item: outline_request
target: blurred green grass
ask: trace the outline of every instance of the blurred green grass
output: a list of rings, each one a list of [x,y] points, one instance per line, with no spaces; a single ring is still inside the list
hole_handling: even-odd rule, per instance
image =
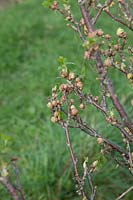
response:
[[[74,184],[71,161],[69,157],[63,132],[57,125],[52,125],[50,121],[50,115],[49,111],[46,107],[47,102],[47,98],[50,94],[50,90],[57,80],[58,72],[57,58],[61,55],[65,57],[76,64],[73,67],[74,71],[79,72],[84,64],[83,57],[83,50],[78,38],[71,30],[67,29],[61,16],[42,7],[42,1],[30,0],[20,4],[10,6],[0,12],[0,23],[1,27],[0,36],[0,139],[0,151],[1,149],[0,161],[8,162],[10,158],[16,156],[19,158],[18,163],[21,173],[21,178],[24,190],[29,200],[58,200],[73,199],[78,200],[79,198],[75,193],[76,189]],[[123,169],[115,169],[116,166],[110,162],[104,162],[102,167],[94,175],[94,181],[98,188],[97,200],[111,200],[127,188],[132,181],[129,173]],[[84,157],[89,156],[89,164],[99,158],[98,149],[96,146],[96,141],[77,132],[73,131],[71,136],[76,153],[79,159],[79,164],[81,166],[80,159],[83,163]],[[123,76],[120,80],[119,75],[116,71],[109,74],[114,77],[114,84],[118,94],[121,98],[122,102],[131,114],[129,102],[126,102],[126,97],[131,98],[132,92],[131,86],[128,87],[128,82]],[[85,116],[93,126],[117,139],[115,130],[101,122],[101,115],[97,114],[91,107]],[[88,74],[88,80],[90,84],[90,92],[97,94],[98,85],[95,84],[95,71],[91,68]],[[4,191],[2,186],[0,186],[0,194],[2,200],[10,200],[8,194]],[[104,23],[104,27],[107,32],[110,26],[107,19]],[[130,193],[126,199],[129,200],[132,198]],[[97,26],[101,26],[101,20]],[[114,33],[117,26],[114,25]],[[122,87],[117,87],[119,83]],[[107,192],[107,197],[104,196]]]

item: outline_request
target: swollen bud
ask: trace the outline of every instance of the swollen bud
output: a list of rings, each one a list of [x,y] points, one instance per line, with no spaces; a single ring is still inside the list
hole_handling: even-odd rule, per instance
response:
[[[67,69],[62,69],[61,73],[60,74],[61,77],[63,78],[67,78],[68,74]]]
[[[128,79],[132,79],[133,78],[133,74],[129,73],[128,72],[127,77]]]
[[[71,110],[71,112],[72,116],[76,116],[78,114],[78,110],[75,108]]]
[[[130,102],[130,103],[133,108],[133,98]]]
[[[100,138],[100,136],[97,140],[98,144],[101,144],[101,146],[104,142],[103,138]]]
[[[75,77],[75,76],[74,72],[70,72],[68,78],[69,80],[73,80]]]
[[[104,34],[102,30],[103,29],[98,29],[96,32],[97,36],[102,36]]]
[[[85,106],[82,102],[79,107],[80,107],[81,110],[85,109]]]
[[[74,105],[71,105],[70,110],[71,108],[71,114],[72,116],[76,116],[78,113],[78,111]]]
[[[112,64],[112,62],[110,58],[106,58],[108,59],[105,59],[104,64],[105,67],[110,67]]]
[[[118,37],[122,38],[126,38],[127,37],[126,33],[122,28],[118,28],[116,34]]]
[[[54,116],[51,117],[51,122],[55,123],[56,121],[57,123],[57,118]]]
[[[51,102],[48,102],[47,107],[51,109],[53,108],[53,106]]]

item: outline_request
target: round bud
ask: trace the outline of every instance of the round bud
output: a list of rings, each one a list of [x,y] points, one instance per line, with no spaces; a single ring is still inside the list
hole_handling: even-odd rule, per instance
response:
[[[47,107],[51,109],[53,108],[53,106],[51,102],[48,102]]]
[[[55,116],[53,117],[58,117],[59,114],[56,110],[53,115]]]
[[[51,117],[51,122],[55,123],[56,121],[57,123],[57,118],[54,116]]]
[[[82,102],[79,107],[80,107],[81,110],[85,109],[85,106]]]
[[[109,40],[111,37],[108,33],[107,35],[106,33],[105,38]]]
[[[117,50],[119,50],[119,45],[115,44],[117,45],[114,45],[114,49]]]
[[[102,148],[100,152],[102,153],[100,154],[104,154],[104,150]]]
[[[130,103],[133,108],[133,98]]]
[[[58,96],[57,93],[53,92],[52,93],[52,97],[55,98]]]
[[[123,142],[126,143],[127,143],[127,139],[125,138],[123,138]]]
[[[118,28],[116,34],[118,37],[122,38],[126,38],[127,36],[126,32],[121,28]]]
[[[106,67],[110,67],[112,64],[112,62],[110,58],[108,58],[104,60],[104,66]]]
[[[57,106],[57,102],[58,101],[54,100],[51,102],[53,107],[56,106]]]
[[[92,167],[96,168],[95,167],[97,166],[98,162],[98,160],[97,160],[92,163]]]
[[[76,108],[72,108],[74,109],[71,109],[71,114],[72,116],[76,116],[78,114],[78,110]]]
[[[104,142],[103,138],[100,138],[100,136],[97,140],[98,144],[101,144],[101,146]]]
[[[78,82],[80,82],[80,78],[78,76],[75,81]]]
[[[72,104],[70,108],[71,110],[76,108],[75,107],[74,105],[73,105]]]
[[[90,57],[90,51],[85,51],[84,54],[84,59],[89,59]]]
[[[52,11],[53,10],[57,10],[58,8],[58,2],[56,1],[55,0],[51,6]]]
[[[61,99],[61,104],[66,101],[66,96],[62,96]]]
[[[70,72],[69,75],[68,79],[71,80],[72,80],[76,77],[75,76],[74,72]]]
[[[68,73],[66,69],[62,69],[61,73],[60,74],[61,77],[63,78],[67,78],[68,74]]]
[[[70,102],[73,103],[74,103],[74,99],[70,99]]]
[[[88,35],[89,38],[94,38],[96,36],[97,32],[98,31],[95,31],[88,33]]]
[[[121,35],[124,31],[122,28],[118,28],[116,34],[116,35],[120,37]]]
[[[97,96],[95,96],[94,99],[95,102],[98,102],[99,97]]]
[[[59,89],[61,90],[59,91],[65,91],[67,88],[68,87],[67,84],[61,84]]]
[[[80,81],[76,83],[76,85],[81,91],[83,87],[83,83]]]
[[[103,33],[102,29],[99,29],[95,32],[97,32],[97,36],[102,36],[103,34]]]
[[[129,73],[128,72],[127,77],[128,79],[132,79],[133,78],[133,74]]]

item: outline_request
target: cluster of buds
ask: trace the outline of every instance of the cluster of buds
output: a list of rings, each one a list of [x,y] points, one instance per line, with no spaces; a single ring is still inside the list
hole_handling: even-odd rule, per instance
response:
[[[116,51],[113,50],[113,48],[108,48],[110,49],[105,50],[105,56],[111,57],[116,55]]]
[[[60,74],[61,77],[66,79],[70,80],[70,81],[75,79],[75,73],[73,72],[68,73],[67,69],[62,69],[61,73]]]
[[[52,100],[54,101],[49,101],[47,105],[48,108],[53,109],[56,107],[56,108],[60,107],[60,102],[57,100]]]
[[[69,14],[65,19],[68,21],[72,22],[73,24],[74,20],[72,14]]]
[[[76,87],[81,90],[83,89],[83,84],[79,77],[76,77],[74,72],[70,72],[68,73],[67,69],[62,69],[61,73],[60,74],[61,77],[67,79],[69,81],[74,81],[74,83],[75,87]],[[71,87],[73,87],[68,84],[63,84],[60,86],[60,90],[62,90],[62,91],[67,89],[69,86],[69,90]]]
[[[73,91],[73,88],[70,84],[64,83],[62,84],[61,84],[59,88],[61,92],[69,94]]]
[[[64,11],[63,9],[64,13],[64,16],[66,20],[72,22],[70,23],[74,23],[74,19],[72,14],[71,11],[70,7],[71,9],[70,5],[66,4],[62,5],[64,6]]]
[[[62,78],[66,79],[66,83],[61,83],[59,87],[56,86],[52,88],[52,97],[50,101],[48,102],[47,107],[51,109],[52,113],[51,121],[55,123],[55,122],[59,122],[61,119],[61,114],[60,116],[61,111],[61,107],[65,105],[63,104],[67,104],[69,107],[69,110],[71,117],[74,117],[78,115],[78,111],[74,104],[74,99],[70,99],[68,104],[68,96],[73,92],[76,90],[82,90],[83,86],[83,84],[79,77],[76,77],[74,72],[68,72],[68,70],[63,68],[60,73],[61,78]],[[79,107],[82,111],[85,107],[86,106],[82,103],[80,103]]]
[[[80,90],[84,89],[83,88],[83,84],[80,79],[79,77],[75,79],[75,86]]]
[[[60,111],[59,113],[61,105],[61,104],[59,100],[54,99],[54,100],[49,101],[47,105],[48,108],[51,109],[51,110],[53,114],[51,118],[51,122],[56,123],[54,122],[59,122],[61,120],[60,115]]]
[[[55,111],[53,114],[52,118],[51,116],[51,122],[55,123],[56,122],[60,121],[61,120],[60,115],[58,111]]]
[[[89,32],[88,35],[89,38],[93,38],[97,36],[100,37],[101,37],[105,34],[104,33],[102,29],[98,29],[92,32]]]

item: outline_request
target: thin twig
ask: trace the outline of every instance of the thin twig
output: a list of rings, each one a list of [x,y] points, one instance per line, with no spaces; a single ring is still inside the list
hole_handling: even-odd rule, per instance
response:
[[[91,128],[82,122],[81,118],[77,118],[78,123],[81,130],[93,137],[100,138],[102,138],[107,145],[111,147],[113,148],[111,149],[114,149],[121,154],[125,154],[128,158],[128,153],[125,151],[118,145],[105,138],[95,130],[92,128]]]
[[[97,101],[96,103],[90,95],[86,95],[84,94],[79,90],[75,88],[75,93],[83,100],[87,103],[91,104],[92,105],[98,109],[107,119],[108,115],[108,113],[109,112],[105,111],[105,108],[97,103]],[[115,124],[113,121],[112,123],[110,122],[111,125],[118,128],[128,140],[133,142],[133,138],[128,134],[124,128],[123,130],[123,123],[122,125],[119,121],[118,123],[118,120],[115,120]]]
[[[1,183],[6,189],[10,195],[14,200],[20,200],[19,195],[18,196],[17,192],[15,188],[9,181],[6,177],[0,177],[0,181]]]
[[[108,6],[110,5],[108,4],[111,4],[113,0],[110,0],[108,1],[101,7],[96,15],[96,16],[93,20],[92,24],[94,25],[95,24],[102,13],[103,10]]]
[[[87,200],[86,194],[85,193],[82,187],[82,186],[78,170],[77,165],[77,159],[74,153],[71,142],[69,134],[68,124],[67,123],[65,124],[62,123],[61,126],[64,128],[67,142],[67,144],[71,157],[74,169],[76,181],[77,181],[79,187],[79,191],[80,191],[83,198]]]
[[[96,191],[96,187],[93,186],[93,184],[91,175],[90,171],[89,173],[87,169],[87,175],[90,187],[91,191],[91,199],[89,200],[94,200],[95,199]]]
[[[113,19],[118,22],[129,28],[132,32],[133,31],[133,27],[130,26],[132,25],[127,25],[129,24],[125,22],[120,18],[118,18],[112,14],[109,10],[104,10],[106,13],[107,14]]]
[[[119,200],[123,198],[126,194],[132,190],[133,190],[133,186],[132,186],[124,192],[118,197],[114,200]]]
[[[12,165],[14,169],[16,177],[17,190],[18,190],[23,200],[26,200],[26,197],[22,189],[22,187],[20,181],[19,169],[18,168],[16,165],[16,161],[12,161]]]
[[[129,157],[129,161],[130,169],[131,173],[133,173],[133,161],[131,151],[130,145],[128,140],[126,141],[127,145],[127,149]]]

